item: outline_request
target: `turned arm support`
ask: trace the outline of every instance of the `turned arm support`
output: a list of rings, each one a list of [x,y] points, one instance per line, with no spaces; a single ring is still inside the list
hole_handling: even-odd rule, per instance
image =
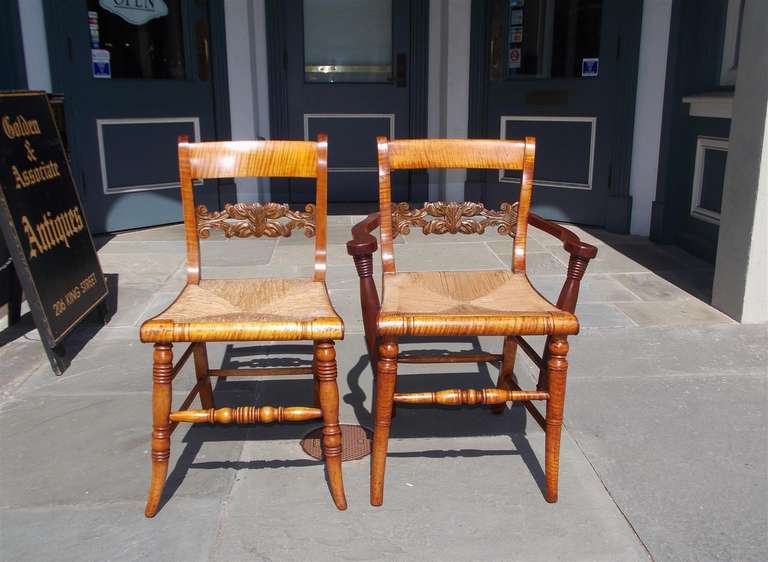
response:
[[[544,219],[536,214],[530,213],[528,219],[529,224],[561,240],[564,248],[570,255],[566,279],[562,288],[556,304],[559,309],[573,313],[576,307],[581,281],[585,273],[589,261],[597,255],[597,247],[580,240],[578,236],[566,228],[549,220]]]
[[[378,248],[377,239],[370,233],[379,227],[380,215],[377,211],[352,227],[353,239],[347,242],[347,253],[352,256],[360,279],[360,294],[367,348],[372,365],[376,365],[378,348],[376,337],[376,321],[380,307],[378,292],[373,277],[373,255]]]

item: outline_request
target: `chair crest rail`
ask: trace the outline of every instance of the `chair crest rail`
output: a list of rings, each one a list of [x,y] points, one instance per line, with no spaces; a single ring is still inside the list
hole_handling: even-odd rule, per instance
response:
[[[445,202],[440,201],[425,203],[424,207],[412,209],[407,202],[398,203],[395,207],[393,213],[393,238],[399,234],[408,235],[412,226],[419,227],[424,234],[481,234],[489,227],[496,227],[499,234],[514,237],[516,233],[517,217],[517,204],[503,203],[498,211],[485,208],[482,203],[468,202]],[[482,220],[475,220],[475,217],[483,217]]]
[[[221,230],[227,238],[236,237],[241,238],[266,236],[271,238],[280,237],[290,237],[294,230],[303,230],[306,237],[313,237],[316,233],[316,210],[314,204],[307,204],[304,211],[295,211],[290,209],[288,205],[270,202],[265,204],[255,203],[247,203],[225,204],[223,211],[209,211],[205,205],[199,205],[196,210],[196,214],[198,234],[200,238],[207,238],[210,234],[211,229]]]

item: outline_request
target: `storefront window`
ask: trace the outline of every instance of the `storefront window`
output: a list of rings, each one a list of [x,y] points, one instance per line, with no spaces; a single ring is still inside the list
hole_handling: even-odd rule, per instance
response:
[[[184,32],[182,22],[181,0],[145,0],[128,2],[124,0],[88,0],[91,46],[94,64],[99,61],[109,62],[109,78],[185,80],[187,75],[184,46]]]
[[[593,77],[598,76],[602,6],[602,0],[494,0],[491,18],[491,77],[496,80],[508,78],[560,78]]]
[[[392,0],[303,0],[305,78],[306,82],[388,82],[392,80]]]

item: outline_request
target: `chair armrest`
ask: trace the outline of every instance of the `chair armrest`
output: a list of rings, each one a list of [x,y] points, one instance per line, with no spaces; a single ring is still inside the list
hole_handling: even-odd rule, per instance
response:
[[[380,213],[376,212],[369,215],[364,219],[352,227],[352,240],[347,242],[347,250],[349,255],[356,256],[375,253],[378,247],[377,238],[369,233],[379,227],[380,219]]]
[[[352,240],[347,242],[347,252],[353,257],[356,269],[360,279],[360,295],[366,339],[366,343],[371,364],[375,366],[377,362],[378,352],[378,339],[376,333],[376,322],[380,307],[378,293],[373,276],[373,255],[376,251],[378,246],[376,237],[369,233],[379,227],[381,213],[377,212],[370,215],[352,227]]]
[[[573,313],[576,307],[581,281],[584,275],[589,261],[595,257],[598,251],[596,247],[580,240],[578,236],[563,226],[543,218],[533,213],[529,213],[528,221],[530,225],[549,234],[562,241],[564,249],[570,254],[567,275],[556,304],[558,308]],[[372,258],[378,247],[376,238],[369,233],[379,227],[380,214],[376,211],[352,227],[353,239],[347,242],[347,250],[349,255],[353,256],[361,281],[361,295],[364,305],[364,314],[367,307],[371,315],[375,309],[378,314],[379,302],[372,276],[373,271]]]
[[[560,293],[557,303],[557,308],[573,313],[576,307],[581,281],[585,273],[589,260],[595,257],[598,251],[596,247],[580,240],[578,236],[567,228],[529,212],[528,223],[533,226],[561,240],[564,248],[570,255],[566,279]]]

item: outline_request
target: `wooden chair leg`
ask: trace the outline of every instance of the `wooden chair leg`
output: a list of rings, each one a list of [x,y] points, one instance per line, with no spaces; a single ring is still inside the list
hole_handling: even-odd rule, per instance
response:
[[[371,460],[371,479],[370,500],[372,505],[379,506],[383,503],[383,493],[387,450],[397,373],[397,366],[398,346],[394,337],[384,338],[379,348],[379,357],[377,373],[374,412],[374,433]]]
[[[507,336],[504,341],[503,348],[503,356],[496,387],[505,390],[509,390],[509,381],[513,374],[516,356],[517,346],[517,342],[513,336]],[[499,404],[491,406],[491,412],[497,415],[503,413],[506,409],[506,404]]]
[[[151,443],[151,453],[152,469],[151,480],[145,512],[145,517],[153,517],[156,513],[159,505],[166,479],[170,452],[170,416],[172,394],[171,385],[173,366],[172,344],[156,343],[154,347],[153,358],[153,390],[152,405],[153,427]]]
[[[566,379],[568,365],[566,357],[569,347],[565,337],[551,337],[548,349],[547,375],[548,391],[550,396],[547,402],[546,413],[545,458],[546,486],[546,501],[552,503],[558,500],[559,455],[564,406]]]
[[[209,367],[206,344],[204,343],[197,343],[193,350],[196,375],[199,387],[199,393],[202,409],[208,409],[215,408],[215,404],[209,374]]]
[[[329,340],[315,343],[314,350],[314,362],[320,405],[323,417],[323,447],[329,484],[334,502],[339,510],[345,510],[347,506],[343,485],[341,452],[342,454],[341,433],[339,425],[339,396],[337,384],[337,370],[334,343]]]

